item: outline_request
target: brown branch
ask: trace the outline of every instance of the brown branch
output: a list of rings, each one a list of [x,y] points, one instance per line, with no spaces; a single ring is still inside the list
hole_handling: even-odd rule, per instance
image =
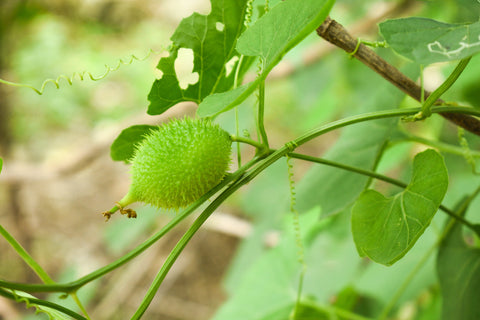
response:
[[[372,50],[363,44],[360,45],[353,56],[380,75],[405,93],[418,101],[421,101],[421,87],[401,72],[378,55]],[[358,39],[356,39],[339,23],[329,17],[323,23],[317,30],[317,34],[329,42],[349,53],[353,53],[358,43]],[[480,136],[480,121],[476,118],[468,115],[453,113],[440,113],[441,116],[461,127],[475,134]],[[429,96],[430,92],[424,91],[425,97]],[[439,99],[436,104],[443,104],[444,102]]]

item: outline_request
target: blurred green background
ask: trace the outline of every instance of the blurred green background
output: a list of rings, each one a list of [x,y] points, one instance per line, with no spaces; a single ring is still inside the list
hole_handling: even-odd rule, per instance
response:
[[[0,3],[0,78],[40,88],[45,79],[87,71],[98,77],[105,72],[105,64],[113,68],[120,60],[129,61],[132,54],[144,60],[125,65],[98,81],[74,79],[72,87],[63,79],[59,81],[60,89],[48,83],[42,96],[29,89],[0,84],[0,155],[4,160],[4,169],[0,176],[0,222],[57,281],[73,280],[114,260],[156,231],[176,213],[138,206],[139,217],[135,221],[115,216],[106,225],[100,213],[107,209],[127,191],[129,183],[128,166],[109,159],[109,146],[121,130],[133,124],[158,123],[186,114],[193,116],[196,106],[185,102],[160,116],[146,116],[147,96],[153,80],[161,76],[155,68],[161,55],[149,51],[164,52],[179,21],[193,12],[208,13],[210,4],[205,0],[134,0],[53,1],[6,1]],[[195,237],[177,262],[159,291],[145,319],[211,319],[247,319],[245,308],[263,314],[296,292],[296,251],[291,229],[287,167],[285,161],[280,161],[227,201]],[[290,53],[273,72],[266,85],[266,127],[272,146],[277,147],[310,129],[341,117],[377,108],[417,105],[358,62],[312,35]],[[360,301],[355,310],[364,315],[374,314],[385,305],[435,240],[445,218],[438,214],[432,226],[406,258],[390,269],[359,258],[352,241],[349,226],[349,202],[321,208],[310,203],[317,196],[309,183],[310,165],[293,160],[298,190],[298,206],[302,216],[302,231],[307,243],[307,290],[314,300],[347,308],[350,300]],[[166,256],[192,220],[188,219],[152,248],[125,266],[82,289],[79,294],[94,319],[126,319],[134,312]],[[331,16],[346,26],[354,35],[373,40],[378,39],[376,23],[389,17],[424,16],[447,22],[471,22],[479,19],[470,1],[337,1]],[[431,257],[395,306],[395,319],[438,319],[440,310],[440,298]],[[452,206],[478,182],[462,156],[445,154],[451,178],[450,189],[444,204]],[[383,173],[407,180],[411,156],[423,148],[417,144],[399,142],[389,148],[378,168]],[[456,85],[460,90],[451,90],[445,98],[480,107],[479,60],[477,56]],[[6,242],[0,240],[0,278],[21,282],[38,282],[36,278]],[[456,128],[436,116],[421,124],[399,125],[418,136],[458,145]],[[22,305],[0,298],[0,319],[46,319],[46,315],[34,315]],[[332,132],[298,150],[319,157],[339,141],[340,132]],[[253,109],[256,97],[251,97],[240,108],[240,130],[255,135]],[[441,83],[454,65],[433,65],[425,70],[426,87],[430,89]],[[388,61],[413,75],[418,75],[419,69],[386,49],[377,49]],[[216,119],[228,132],[235,133],[234,115],[231,111]],[[188,79],[192,63],[186,55],[179,65],[180,78]],[[56,294],[50,299],[75,309],[74,304]],[[479,146],[479,139],[466,134],[472,150]],[[244,160],[252,155],[253,149],[245,147],[242,152]],[[388,193],[397,189],[379,184]],[[480,221],[478,213],[471,220]],[[294,277],[281,279],[285,273]],[[480,205],[476,200],[472,211]]]

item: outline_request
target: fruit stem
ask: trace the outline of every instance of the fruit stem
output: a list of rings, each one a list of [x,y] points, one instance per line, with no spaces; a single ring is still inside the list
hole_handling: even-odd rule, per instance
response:
[[[132,203],[136,202],[136,201],[135,197],[131,194],[130,190],[120,201],[116,202],[115,206],[114,206],[109,210],[101,213],[107,219],[104,221],[108,221],[110,219],[111,215],[115,213],[116,213],[119,209],[122,214],[128,214],[126,215],[130,218],[131,217],[135,218],[136,216],[136,212],[131,209],[123,209],[127,206]]]

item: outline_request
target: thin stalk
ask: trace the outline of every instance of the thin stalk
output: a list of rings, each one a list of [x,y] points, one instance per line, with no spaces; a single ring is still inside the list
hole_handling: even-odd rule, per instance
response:
[[[263,145],[259,142],[252,139],[246,138],[237,135],[233,136],[232,134],[231,139],[232,141],[242,143],[248,144],[253,146],[257,148],[258,149],[262,149],[263,147]]]
[[[86,320],[91,320],[91,318],[89,316],[87,311],[83,305],[78,297],[76,292],[73,292],[69,294],[73,299],[79,308],[85,316],[88,319]]]
[[[295,145],[301,145],[327,132],[329,132],[339,128],[353,124],[372,120],[396,117],[400,117],[412,115],[421,110],[418,108],[409,108],[407,109],[397,109],[380,111],[362,114],[335,121],[327,124],[318,128],[313,129],[291,142]],[[464,107],[452,107],[448,106],[446,107],[435,107],[431,109],[432,113],[454,113],[469,115],[480,116],[480,111],[472,108]]]
[[[297,295],[295,304],[294,309],[293,316],[293,320],[296,320],[299,309],[300,308],[302,303],[301,298],[303,287],[305,271],[306,270],[305,265],[302,265],[302,269],[299,276],[299,281],[297,291]]]
[[[53,284],[55,283],[46,272],[28,253],[16,240],[13,236],[10,235],[7,230],[0,225],[0,233],[24,261],[37,275],[44,283],[49,284]]]
[[[234,89],[238,87],[239,74],[242,62],[243,62],[244,57],[245,56],[241,55],[237,64],[236,70],[235,71],[234,82],[233,87]],[[238,106],[236,106],[235,109],[235,126],[236,136],[239,136],[239,119]],[[238,167],[241,167],[241,152],[240,143],[238,142],[236,143],[237,155],[237,161]]]
[[[424,65],[420,65],[420,86],[421,90],[420,95],[420,103],[423,105],[425,101],[425,97],[424,80]]]
[[[322,164],[341,169],[366,176],[392,184],[402,188],[406,188],[407,184],[401,181],[378,173],[360,168],[351,166],[321,158],[316,157],[302,154],[294,153],[289,153],[288,156],[294,158],[311,162],[316,163]]]
[[[257,125],[261,136],[261,141],[264,147],[267,149],[269,148],[269,143],[264,124],[265,100],[265,82],[264,80],[260,82],[258,90],[259,90],[259,94],[258,98],[259,102],[258,107]]]
[[[413,141],[425,145],[433,147],[444,152],[461,156],[465,155],[463,149],[454,145],[448,144],[443,142],[431,140],[416,136],[406,132],[406,138],[402,140],[403,139],[391,141],[395,143],[400,142],[408,142]],[[471,153],[472,157],[480,158],[480,152],[472,150]]]
[[[26,303],[27,308],[33,305],[38,305],[54,309],[67,315],[75,319],[80,320],[89,320],[84,317],[69,309],[55,303],[39,299],[26,297],[22,296],[20,297],[0,287],[0,295],[9,299],[17,301],[17,299],[20,299]]]
[[[458,64],[454,70],[444,82],[434,91],[430,94],[422,105],[422,109],[419,115],[422,118],[431,116],[431,108],[436,101],[453,85],[464,70],[470,61],[472,57],[467,57],[469,58],[462,59]]]
[[[238,106],[236,106],[235,109],[235,131],[237,136],[239,136],[239,119]],[[241,161],[242,163],[241,157],[241,153],[240,142],[236,142],[237,160],[237,166],[240,167],[241,167]]]
[[[372,167],[371,166],[372,171],[376,170],[377,169],[380,162],[384,153],[388,146],[389,141],[387,140],[384,141],[384,142],[378,150]],[[364,187],[364,190],[368,189],[371,184],[372,184],[373,179],[371,176],[366,183]]]
[[[470,222],[461,216],[457,214],[452,210],[449,209],[442,205],[440,205],[439,208],[441,210],[454,219],[461,223],[467,227],[480,237],[480,234],[478,230],[475,226],[475,225]]]

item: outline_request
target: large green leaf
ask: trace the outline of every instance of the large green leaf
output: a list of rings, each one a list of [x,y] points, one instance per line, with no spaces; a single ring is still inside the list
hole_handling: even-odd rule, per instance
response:
[[[135,149],[135,145],[142,140],[150,131],[158,129],[158,126],[144,125],[135,125],[130,127],[123,130],[120,134],[114,141],[111,146],[111,150],[110,154],[112,159],[116,161],[125,161],[127,164],[134,154]]]
[[[234,71],[227,76],[226,64],[237,54],[235,50],[236,42],[244,27],[243,23],[245,15],[247,0],[211,0],[212,9],[210,15],[203,15],[196,13],[182,20],[175,32],[171,38],[172,44],[169,57],[162,58],[157,67],[163,74],[162,78],[154,82],[148,97],[150,104],[148,108],[148,113],[153,115],[160,114],[181,101],[191,101],[199,103],[207,96],[215,92],[222,92],[232,88],[234,77]],[[180,48],[193,49],[194,64],[192,72],[198,74],[198,82],[190,85],[185,89],[181,89],[174,65]]]
[[[251,27],[246,30],[238,40],[237,47],[238,52],[246,56],[256,56],[261,57],[263,64],[263,69],[261,74],[256,80],[236,89],[220,95],[212,95],[206,98],[200,105],[198,111],[198,116],[211,116],[230,109],[237,105],[247,98],[255,89],[259,83],[265,79],[268,74],[286,53],[312,32],[325,20],[335,0],[286,0],[273,7],[270,11],[263,16]]]
[[[443,300],[442,307],[442,319],[471,320],[475,320],[480,319],[480,249],[467,246],[462,236],[462,228],[460,222],[455,224],[443,241],[440,247],[437,258],[437,273],[439,278]]]
[[[380,32],[390,47],[402,56],[422,64],[428,64],[436,62],[455,60],[463,59],[480,51],[480,22],[468,24],[449,24],[426,18],[411,17],[399,19],[388,20],[379,24]]]
[[[404,191],[390,198],[387,198],[375,190],[368,190],[362,193],[352,209],[352,231],[357,249],[361,256],[366,256],[379,263],[386,265],[390,265],[402,258],[410,249],[427,228],[441,203],[446,192],[448,184],[448,176],[443,157],[433,150],[429,149],[417,155],[414,159],[412,176],[411,181]]]

